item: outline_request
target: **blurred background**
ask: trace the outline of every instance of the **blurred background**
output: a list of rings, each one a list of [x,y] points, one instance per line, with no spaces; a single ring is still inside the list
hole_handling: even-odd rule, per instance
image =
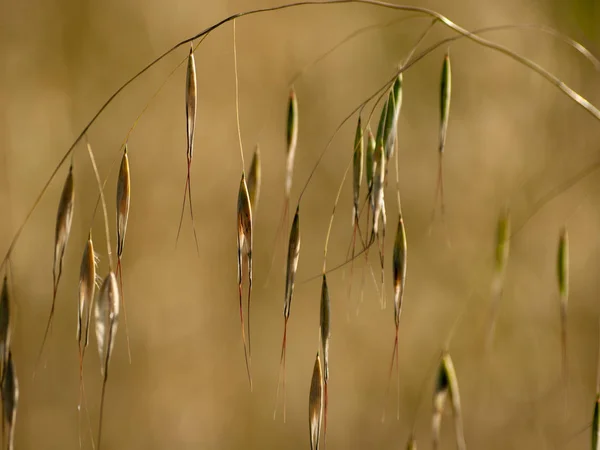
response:
[[[262,152],[263,185],[255,218],[252,336],[254,392],[248,391],[240,329],[236,280],[236,206],[241,167],[235,120],[235,93],[231,23],[214,31],[196,51],[199,108],[191,183],[201,255],[197,256],[187,209],[179,245],[174,248],[186,174],[184,93],[185,64],[168,76],[187,55],[187,45],[172,53],[115,99],[87,133],[106,184],[113,246],[116,178],[122,143],[136,118],[166,79],[164,87],[152,101],[128,140],[133,196],[123,261],[124,287],[132,361],[128,362],[123,314],[107,384],[103,449],[166,449],[308,448],[308,393],[318,340],[320,281],[304,281],[320,273],[326,232],[337,189],[351,156],[356,115],[341,129],[309,184],[301,206],[302,247],[288,333],[287,384],[287,422],[273,417],[283,322],[285,242],[274,243],[283,201],[286,106],[291,79],[304,67],[356,30],[406,16],[412,18],[362,33],[307,70],[294,82],[299,104],[299,136],[292,193],[292,211],[311,170],[338,125],[360,103],[384,83],[430,23],[430,19],[367,5],[304,6],[247,17],[237,22],[241,130],[247,167],[257,142]],[[385,396],[394,334],[390,259],[397,218],[394,177],[387,189],[388,228],[385,267],[387,308],[382,309],[365,259],[328,276],[332,313],[327,447],[333,449],[403,449],[413,426],[420,448],[429,448],[434,371],[442,348],[447,341],[459,379],[469,449],[553,449],[588,448],[595,393],[599,327],[599,172],[592,172],[564,191],[565,182],[599,162],[600,125],[585,111],[536,74],[508,58],[464,39],[451,44],[453,93],[445,159],[446,216],[431,223],[438,163],[439,79],[445,46],[433,52],[404,74],[404,99],[399,125],[400,187],[408,241],[408,276],[400,333],[399,420],[396,416],[396,385]],[[216,2],[210,1],[107,0],[100,2],[65,0],[0,1],[0,190],[2,255],[59,160],[102,103],[126,80],[169,47],[235,12],[282,3],[269,0]],[[68,168],[62,167],[25,228],[11,257],[14,310],[14,356],[21,387],[16,433],[17,449],[77,449],[78,443],[78,354],[75,336],[79,265],[90,224],[100,258],[99,274],[106,276],[107,258],[102,216],[92,217],[98,189],[83,142],[75,150],[75,212],[53,328],[35,381],[32,376],[51,303],[53,243],[57,204]],[[599,53],[600,6],[593,0],[464,0],[453,2],[430,0],[414,3],[437,10],[468,29],[508,24],[534,24],[554,27]],[[543,65],[596,105],[600,105],[600,76],[589,62],[558,39],[529,29],[487,33],[488,37]],[[490,306],[496,219],[505,204],[511,207],[514,234],[491,354],[485,358],[484,345]],[[571,261],[568,386],[560,378],[559,300],[555,273],[558,232],[563,225],[569,229]],[[351,183],[345,183],[335,218],[327,261],[330,269],[344,261],[351,237]],[[85,384],[94,439],[97,431],[101,379],[94,337],[86,355]],[[442,425],[442,449],[456,448],[449,407]],[[421,50],[453,33],[437,24],[421,46]],[[86,418],[81,419],[84,448],[91,448]],[[369,261],[379,281],[378,259],[373,251]],[[267,271],[275,249],[274,269],[267,284]],[[551,193],[558,193],[538,211],[537,205]]]

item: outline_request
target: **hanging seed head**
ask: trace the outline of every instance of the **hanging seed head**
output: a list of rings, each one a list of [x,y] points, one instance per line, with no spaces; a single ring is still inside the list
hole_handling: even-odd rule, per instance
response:
[[[498,221],[496,235],[496,249],[495,253],[496,271],[498,273],[502,273],[504,272],[509,255],[510,247],[510,236],[511,232],[510,215],[510,210],[507,208],[502,211]]]
[[[388,101],[387,99],[382,108],[379,122],[378,124],[376,140],[376,146],[384,146],[385,144],[386,125],[387,119],[388,105]]]
[[[71,165],[63,188],[58,208],[55,232],[54,268],[55,274],[55,286],[58,282],[58,278],[62,268],[62,262],[64,253],[68,240],[70,234],[73,215],[74,201],[75,196],[73,174],[73,165]]]
[[[592,442],[592,450],[600,450],[600,393],[596,395],[596,400],[594,406],[592,426],[592,434],[591,438]]]
[[[298,106],[296,94],[293,86],[290,92],[288,104],[286,136],[287,136],[287,160],[286,169],[285,190],[286,198],[288,197],[291,191],[293,170],[298,134]]]
[[[323,273],[321,296],[320,311],[320,333],[323,357],[324,382],[327,383],[329,379],[329,367],[328,362],[330,335],[330,301],[326,277]]]
[[[116,203],[117,217],[117,254],[118,258],[121,258],[124,244],[129,212],[130,200],[130,177],[129,164],[127,150],[127,145],[125,145],[118,178]]]
[[[295,276],[297,271],[301,241],[300,236],[299,213],[299,206],[298,204],[294,217],[290,234],[287,259],[286,281],[284,309],[284,316],[286,319],[289,317],[295,282]]]
[[[374,136],[371,131],[369,125],[367,128],[367,139],[366,162],[366,171],[367,187],[370,192],[373,186],[374,170],[374,157],[376,146],[376,141]]]
[[[245,251],[247,254],[252,252],[252,212],[249,193],[244,173],[242,175],[240,182],[238,197],[237,211],[238,233],[238,238],[240,246],[240,250]]]
[[[353,225],[357,218],[359,209],[360,197],[360,189],[363,175],[364,155],[363,131],[362,129],[360,116],[359,115],[355,136],[354,144],[353,167]]]
[[[443,63],[441,75],[440,100],[441,123],[440,128],[440,145],[439,150],[441,154],[444,150],[447,131],[450,107],[451,91],[451,69],[449,51],[445,56]]]
[[[8,427],[8,449],[12,450],[14,446],[14,432],[16,421],[16,417],[19,398],[19,385],[11,351],[9,349],[5,373],[2,382],[2,399],[5,423]]]
[[[373,232],[374,236],[378,233],[380,217],[385,222],[384,181],[386,171],[385,166],[386,161],[385,161],[383,145],[378,144],[375,151],[374,160],[374,166],[375,172],[374,172],[372,197],[373,207]]]
[[[407,249],[406,234],[402,216],[400,213],[399,215],[397,231],[393,252],[393,274],[394,296],[395,318],[396,328],[399,324],[406,278],[406,267]]]
[[[117,330],[120,305],[120,299],[118,286],[115,274],[111,270],[104,280],[101,286],[95,306],[96,335],[101,363],[101,372],[103,376],[108,368],[114,345]]]
[[[1,359],[0,364],[2,371],[6,368],[8,359],[11,341],[10,322],[10,300],[9,296],[7,276],[5,275],[3,282],[1,295],[0,298],[0,355]],[[4,373],[0,371],[0,379]]]
[[[562,228],[560,232],[557,259],[557,276],[559,292],[561,297],[565,302],[568,297],[569,287],[569,257],[568,234],[566,228]]]
[[[257,143],[255,150],[251,163],[250,169],[248,174],[247,185],[248,190],[250,199],[251,206],[254,213],[256,212],[258,205],[261,183],[261,168],[260,151],[259,146]]]
[[[312,377],[309,396],[309,422],[310,444],[311,450],[318,450],[319,448],[320,433],[323,414],[323,381],[321,364],[318,352],[317,354],[314,367]]]
[[[91,310],[94,297],[96,282],[96,263],[92,238],[90,233],[84,249],[80,270],[79,285],[79,299],[77,329],[77,341],[82,349],[82,339],[85,332],[86,337],[84,347],[87,346],[89,330],[89,317]]]
[[[389,161],[392,156],[393,156],[395,143],[397,136],[397,130],[400,111],[402,103],[402,72],[397,77],[390,91],[388,102],[388,107],[386,123],[385,150],[386,159]]]
[[[187,154],[188,162],[191,162],[193,155],[193,149],[194,139],[197,108],[197,82],[195,62],[193,51],[193,45],[191,45],[188,60],[186,80],[186,90],[185,94],[186,100],[186,120],[187,142]]]

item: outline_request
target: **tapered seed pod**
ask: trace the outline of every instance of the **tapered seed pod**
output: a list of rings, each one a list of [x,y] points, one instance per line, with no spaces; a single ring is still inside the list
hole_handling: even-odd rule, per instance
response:
[[[319,355],[317,352],[311,383],[309,397],[309,426],[310,446],[311,450],[319,450],[321,425],[323,417],[323,375]]]

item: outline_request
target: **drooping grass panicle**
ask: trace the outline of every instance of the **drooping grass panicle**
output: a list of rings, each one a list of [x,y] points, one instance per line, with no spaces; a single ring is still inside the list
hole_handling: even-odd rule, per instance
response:
[[[237,236],[238,288],[239,294],[239,302],[242,336],[247,373],[251,390],[252,388],[251,363],[250,342],[250,307],[252,284],[252,251],[253,245],[252,222],[252,210],[245,176],[242,172],[239,189],[237,205],[237,225],[238,229]],[[248,263],[248,279],[249,283],[248,288],[248,346],[246,340],[243,312],[243,263],[245,257]]]
[[[274,413],[274,419],[276,416],[280,384],[282,385],[283,393],[283,409],[284,423],[286,419],[286,391],[285,387],[286,377],[286,355],[287,333],[287,326],[291,310],[291,305],[293,297],[295,282],[295,278],[298,266],[301,238],[300,232],[299,211],[299,206],[298,204],[294,217],[290,233],[286,270],[285,296],[284,299],[284,326],[280,362],[279,377],[277,386],[276,401],[276,405]]]
[[[3,431],[9,430],[6,436],[8,450],[13,450],[14,446],[14,437],[16,422],[16,418],[19,399],[19,385],[15,367],[12,355],[12,351],[9,350],[5,371],[2,381],[2,394],[3,414],[4,420],[3,427]]]
[[[186,151],[187,159],[187,173],[182,207],[176,241],[178,241],[182,225],[186,199],[186,195],[189,202],[189,207],[197,253],[199,254],[199,248],[194,219],[193,210],[191,179],[191,168],[193,156],[194,139],[197,110],[197,79],[193,43],[191,43],[187,66],[185,92],[186,116],[186,129],[187,147]]]
[[[129,360],[131,364],[131,354],[128,327],[126,307],[123,286],[122,259],[128,220],[131,196],[130,170],[127,149],[127,145],[125,145],[118,176],[116,203],[117,243],[117,262],[116,273],[119,283],[121,300],[123,307],[127,345]]]
[[[320,443],[321,427],[323,419],[323,411],[324,407],[323,394],[323,375],[319,353],[317,353],[312,375],[309,396],[309,428],[310,446],[311,450],[318,450]]]
[[[257,143],[248,173],[247,184],[253,215],[255,217],[258,206],[262,179],[261,160],[259,145]]]
[[[67,245],[71,230],[75,198],[73,171],[73,162],[71,162],[68,174],[64,184],[58,207],[55,231],[54,260],[53,267],[53,289],[52,302],[50,312],[39,353],[34,374],[41,359],[45,344],[52,327],[57,293],[60,280],[62,273],[64,253]]]
[[[330,300],[328,287],[327,283],[326,274],[323,274],[321,293],[320,312],[320,338],[323,363],[323,385],[324,391],[323,402],[324,406],[323,411],[323,440],[325,441],[326,437],[327,427],[328,390],[329,374],[329,356],[330,334]]]
[[[563,381],[567,379],[568,362],[567,355],[567,317],[568,307],[569,285],[569,246],[568,233],[566,228],[560,229],[557,257],[557,281],[560,298],[561,343],[562,368],[563,376]]]
[[[438,175],[436,193],[436,204],[439,197],[442,216],[444,215],[445,209],[444,192],[443,169],[443,156],[445,148],[450,109],[451,91],[451,68],[449,50],[445,56],[442,66],[440,86],[440,125],[439,138],[438,161]],[[434,215],[435,213],[435,204],[434,206]]]

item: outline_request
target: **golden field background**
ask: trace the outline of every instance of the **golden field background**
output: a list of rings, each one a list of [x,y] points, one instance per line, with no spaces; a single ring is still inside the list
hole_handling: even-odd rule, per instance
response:
[[[429,448],[434,363],[454,323],[463,314],[450,345],[460,384],[469,449],[588,449],[595,390],[598,346],[599,250],[598,173],[593,173],[543,207],[527,222],[537,201],[598,160],[599,123],[543,79],[504,56],[463,40],[452,45],[453,93],[445,161],[446,218],[429,229],[437,171],[439,75],[445,47],[436,51],[404,74],[404,99],[400,121],[400,186],[408,238],[408,279],[400,333],[400,419],[395,418],[396,390],[384,397],[394,332],[391,286],[391,247],[396,224],[395,180],[388,185],[387,309],[381,310],[373,283],[368,275],[358,316],[363,259],[356,264],[349,297],[350,270],[333,272],[329,278],[332,312],[330,404],[327,449],[403,449],[415,418],[419,448]],[[237,22],[241,128],[247,165],[255,143],[260,143],[263,161],[263,185],[255,223],[255,285],[252,314],[254,392],[249,392],[242,353],[236,281],[236,203],[241,167],[235,122],[232,29],[230,23],[211,34],[196,52],[199,105],[192,184],[200,253],[197,257],[187,210],[178,248],[175,243],[185,177],[184,65],[177,70],[148,108],[129,140],[132,187],[132,203],[123,263],[132,363],[128,363],[123,315],[107,386],[103,449],[205,449],[308,448],[307,395],[318,341],[319,281],[300,283],[320,271],[326,231],[337,189],[351,152],[355,118],[343,128],[311,181],[301,207],[302,248],[288,336],[287,424],[273,416],[283,321],[284,246],[280,242],[270,283],[265,283],[282,204],[286,106],[289,83],[297,71],[358,28],[387,21],[405,14],[363,5],[304,6],[245,18]],[[98,108],[124,81],[173,44],[238,11],[280,4],[272,1],[139,1],[0,1],[0,201],[0,247],[3,253],[59,159]],[[75,334],[78,269],[98,190],[83,142],[75,153],[75,213],[52,335],[45,350],[46,367],[31,379],[51,302],[51,270],[56,209],[67,168],[61,170],[26,227],[11,258],[15,315],[14,355],[21,387],[16,436],[18,449],[77,449],[78,360]],[[336,126],[362,100],[387,80],[430,20],[422,18],[362,34],[307,71],[295,84],[299,103],[299,137],[292,197],[293,203]],[[599,9],[593,2],[463,0],[455,2],[432,0],[417,3],[437,10],[469,29],[517,22],[553,26],[597,50]],[[188,51],[186,45],[169,56],[117,98],[88,133],[102,176],[108,175],[128,131],[146,103]],[[579,54],[552,37],[530,31],[503,31],[485,35],[540,63],[599,106],[599,75]],[[512,240],[511,253],[491,359],[484,360],[483,347],[490,296],[495,223],[502,206],[509,204],[515,230],[526,224]],[[568,404],[560,387],[559,307],[555,273],[555,259],[559,228],[565,224],[570,232],[571,263]],[[328,260],[330,268],[344,260],[351,235],[351,187],[346,183],[334,225]],[[95,438],[101,382],[94,338],[86,360],[86,388]],[[107,269],[106,244],[100,215],[92,224],[103,277]],[[106,188],[114,243],[115,167]],[[449,413],[442,428],[442,449],[456,448]],[[437,24],[422,48],[452,33]],[[85,448],[91,448],[84,419]],[[375,254],[370,259],[378,277]]]

